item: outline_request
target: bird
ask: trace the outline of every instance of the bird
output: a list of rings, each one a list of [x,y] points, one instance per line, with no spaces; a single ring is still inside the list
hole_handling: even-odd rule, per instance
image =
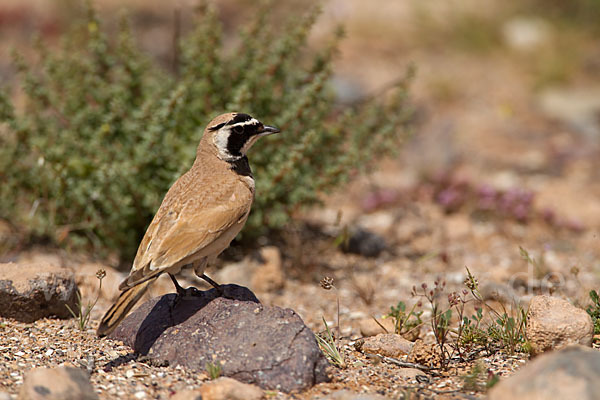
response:
[[[222,295],[222,287],[203,273],[207,264],[214,261],[230,244],[246,223],[255,195],[255,183],[246,153],[260,137],[281,132],[278,128],[264,124],[248,114],[235,112],[219,115],[208,124],[198,145],[195,160],[191,168],[176,181],[169,189],[143,237],[138,249],[129,274],[119,285],[120,295],[103,317],[97,329],[97,336],[102,337],[108,335],[114,330],[157,278],[164,273],[169,274],[177,292],[178,298],[199,294],[195,287],[185,289],[180,286],[175,277],[183,268],[192,267],[196,275],[210,283]]]

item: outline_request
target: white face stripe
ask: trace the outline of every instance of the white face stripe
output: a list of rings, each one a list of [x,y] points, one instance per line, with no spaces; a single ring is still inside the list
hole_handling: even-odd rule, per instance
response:
[[[239,157],[232,156],[227,149],[228,140],[230,133],[229,129],[224,129],[222,128],[214,134],[213,138],[213,142],[218,151],[220,158],[224,160],[234,160]]]
[[[247,121],[241,122],[235,124],[229,125],[225,125],[230,128],[238,126],[255,125],[260,125],[260,122],[254,118],[251,119]]]

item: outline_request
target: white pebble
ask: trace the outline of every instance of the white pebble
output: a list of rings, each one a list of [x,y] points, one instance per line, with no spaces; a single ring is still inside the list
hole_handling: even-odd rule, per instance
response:
[[[135,393],[134,396],[137,399],[144,399],[146,397],[146,393],[142,391],[139,391]]]

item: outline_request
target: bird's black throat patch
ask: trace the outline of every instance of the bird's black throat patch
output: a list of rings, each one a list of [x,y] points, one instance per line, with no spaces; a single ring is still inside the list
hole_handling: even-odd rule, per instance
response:
[[[249,163],[248,158],[245,156],[242,157],[234,161],[230,161],[231,167],[231,169],[241,176],[248,176],[252,177],[252,172]]]
[[[233,156],[238,157],[242,156],[241,151],[243,147],[249,139],[250,135],[244,131],[245,132],[239,133],[233,133],[235,132],[230,133],[227,142],[227,151]]]

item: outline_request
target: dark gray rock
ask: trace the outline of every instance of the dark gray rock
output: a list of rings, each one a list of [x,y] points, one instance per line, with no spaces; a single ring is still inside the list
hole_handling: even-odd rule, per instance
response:
[[[122,341],[137,352],[151,359],[167,361],[172,365],[180,365],[198,372],[206,370],[206,364],[220,362],[222,369],[221,374],[243,382],[255,384],[264,389],[272,389],[284,391],[302,390],[329,379],[325,370],[329,365],[319,348],[314,335],[293,310],[262,306],[253,293],[246,288],[235,285],[224,285],[224,297],[218,297],[215,289],[202,292],[197,296],[176,300],[176,294],[168,294],[151,300],[143,304],[125,319],[109,337]]]
[[[67,305],[76,312],[77,296],[78,291],[73,272],[65,268],[49,264],[29,264],[9,263],[0,265],[0,316],[14,319],[24,322],[32,322],[41,318],[48,317],[71,318]]]
[[[19,394],[19,400],[95,400],[99,398],[94,391],[90,382],[88,373],[80,369],[69,367],[58,367],[56,368],[37,368],[30,371],[26,374],[23,385]]]
[[[575,345],[559,351],[544,354],[537,357],[508,379],[502,380],[491,390],[488,399],[493,400],[505,400],[570,399],[587,400],[598,399],[600,395],[600,352],[579,345]]]
[[[351,232],[347,243],[342,244],[342,249],[344,252],[358,254],[367,257],[376,257],[380,255],[382,251],[386,249],[386,243],[384,238],[368,230],[361,228],[357,228]]]

